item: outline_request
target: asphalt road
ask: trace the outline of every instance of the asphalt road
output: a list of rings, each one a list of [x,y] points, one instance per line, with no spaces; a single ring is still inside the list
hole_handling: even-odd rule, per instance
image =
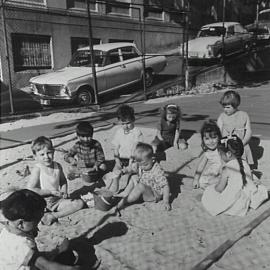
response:
[[[154,99],[147,102],[132,103],[136,113],[136,123],[138,126],[155,127],[159,117],[159,109],[167,103],[172,102],[180,105],[183,113],[182,128],[187,139],[193,132],[198,132],[204,121],[208,119],[216,119],[222,110],[219,101],[223,91],[216,92],[218,93],[190,96],[177,96],[167,99],[163,98],[159,99]],[[270,111],[269,107],[270,101],[270,82],[240,89],[235,88],[240,94],[242,99],[240,109],[248,112],[251,120],[253,135],[263,139],[270,139],[270,120],[269,115]],[[73,132],[78,120],[68,121],[43,125],[42,122],[36,126],[23,128],[6,132],[0,132],[0,149],[16,145],[25,142],[30,141],[38,136],[45,135],[50,137],[61,136]],[[117,123],[115,112],[117,105],[111,105],[103,108],[91,117],[84,119],[90,121],[94,127],[101,127],[106,128],[111,124]]]

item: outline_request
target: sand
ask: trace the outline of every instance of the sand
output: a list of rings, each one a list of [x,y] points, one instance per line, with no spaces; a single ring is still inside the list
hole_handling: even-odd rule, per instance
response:
[[[189,148],[183,151],[172,148],[167,151],[167,160],[161,163],[163,167],[168,173],[173,196],[172,211],[168,212],[164,211],[161,203],[149,203],[135,204],[124,209],[121,217],[107,215],[106,213],[92,208],[82,210],[68,217],[60,219],[58,223],[48,226],[40,225],[40,231],[37,241],[40,250],[48,251],[52,249],[66,237],[72,240],[73,245],[79,246],[85,253],[90,252],[89,247],[93,244],[97,255],[101,260],[100,269],[114,269],[163,270],[190,269],[225,241],[231,238],[233,234],[259,215],[270,206],[268,201],[257,210],[249,211],[246,217],[233,217],[222,215],[215,217],[210,216],[203,208],[200,201],[201,191],[192,189],[192,179],[197,161],[197,158],[201,151],[199,134],[195,134],[188,140]],[[215,264],[209,269],[270,269],[270,261],[268,254],[270,243],[269,237],[270,229],[270,220],[267,219],[248,236],[238,242]],[[12,186],[24,187],[28,179],[23,175],[27,166],[31,169],[34,163],[30,149],[30,145],[25,145],[1,151],[0,170],[1,183],[0,193]],[[260,145],[263,149],[263,156],[258,159],[258,170],[262,172],[261,181],[270,188],[270,170],[268,161],[270,160],[270,142],[261,140]],[[112,151],[110,143],[110,139],[115,131],[115,127],[95,132],[94,137],[101,142],[108,160],[112,159]],[[65,137],[53,139],[53,142],[57,150],[70,148],[76,140],[75,133]],[[79,179],[69,182],[69,191],[72,195],[76,190],[83,191],[89,186]],[[146,142],[150,142],[153,138],[153,130],[141,126]],[[55,160],[61,163],[66,171],[68,166],[63,160],[63,152],[56,151]],[[18,128],[19,123],[14,122],[13,128]]]

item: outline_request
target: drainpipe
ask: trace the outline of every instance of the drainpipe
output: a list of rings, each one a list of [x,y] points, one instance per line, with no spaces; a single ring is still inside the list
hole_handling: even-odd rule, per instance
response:
[[[4,0],[2,0],[1,11],[2,22],[4,35],[3,36],[5,47],[6,59],[8,68],[9,84],[9,88],[8,86],[9,92],[10,106],[10,110],[11,114],[14,114],[13,96],[12,93],[12,85],[11,72],[10,65],[9,50],[7,38],[7,34],[5,18],[5,11]]]

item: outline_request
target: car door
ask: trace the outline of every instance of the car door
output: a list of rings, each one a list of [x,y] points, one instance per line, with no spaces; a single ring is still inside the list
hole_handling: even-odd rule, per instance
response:
[[[134,46],[127,46],[125,47],[121,47],[121,53],[120,57],[122,61],[123,67],[125,70],[126,78],[124,79],[128,80],[125,82],[128,84],[133,83],[141,79],[142,69],[142,63],[141,58],[136,49]]]
[[[126,77],[127,75],[127,71],[126,67],[121,60],[120,55],[121,52],[119,47],[111,50],[107,52],[105,63],[104,71],[104,75],[106,82],[106,88],[103,92],[111,91],[121,86],[126,84],[128,80]]]
[[[235,32],[234,25],[230,25],[232,26],[228,26],[226,36],[224,42],[225,50],[225,54],[227,55],[231,55],[229,54],[235,53],[237,46],[236,37]]]

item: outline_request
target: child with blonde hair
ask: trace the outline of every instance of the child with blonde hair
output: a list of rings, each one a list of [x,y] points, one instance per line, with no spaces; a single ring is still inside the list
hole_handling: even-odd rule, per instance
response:
[[[164,209],[168,211],[172,209],[169,201],[170,193],[169,184],[164,172],[159,163],[154,160],[154,155],[152,146],[148,144],[144,143],[138,143],[135,150],[135,160],[137,164],[137,170],[135,167],[135,172],[137,172],[137,179],[133,178],[133,182],[131,180],[125,190],[121,193],[114,195],[123,198],[119,203],[117,209],[121,209],[127,204],[132,203],[137,201],[141,198],[146,202],[158,202],[163,199]]]
[[[220,100],[220,104],[223,106],[224,112],[220,114],[218,118],[217,123],[221,131],[223,137],[229,136],[236,135],[243,141],[244,149],[243,158],[247,161],[249,165],[253,165],[254,163],[251,150],[249,144],[252,134],[250,122],[250,119],[247,113],[238,109],[240,104],[241,100],[240,94],[234,91],[230,90],[226,91]]]
[[[47,208],[48,212],[43,216],[42,221],[45,225],[50,225],[54,222],[59,218],[69,215],[83,208],[85,203],[79,199],[73,200],[68,198],[68,192],[67,181],[63,171],[62,166],[58,163],[54,161],[54,148],[51,140],[46,137],[42,136],[35,139],[32,143],[31,147],[35,160],[37,161],[31,173],[30,178],[27,184],[27,188],[34,191],[43,197],[44,197],[47,203]]]
[[[242,159],[242,157],[244,150],[244,146],[241,139],[234,135],[222,139],[218,146],[218,150],[222,159],[225,163],[219,182],[206,188],[202,197],[202,204],[211,215],[217,215],[222,213],[230,215],[241,216],[245,216],[249,208],[256,209],[264,201],[268,198],[268,193],[266,188],[261,185],[258,186],[254,184],[249,166],[246,161]]]
[[[221,138],[221,134],[219,128],[215,122],[210,120],[204,123],[201,129],[201,142],[203,153],[200,158],[195,172],[193,183],[193,188],[204,188],[210,184],[217,181],[217,179],[220,175],[221,170],[222,166],[222,162],[219,154],[217,148],[219,142]]]

